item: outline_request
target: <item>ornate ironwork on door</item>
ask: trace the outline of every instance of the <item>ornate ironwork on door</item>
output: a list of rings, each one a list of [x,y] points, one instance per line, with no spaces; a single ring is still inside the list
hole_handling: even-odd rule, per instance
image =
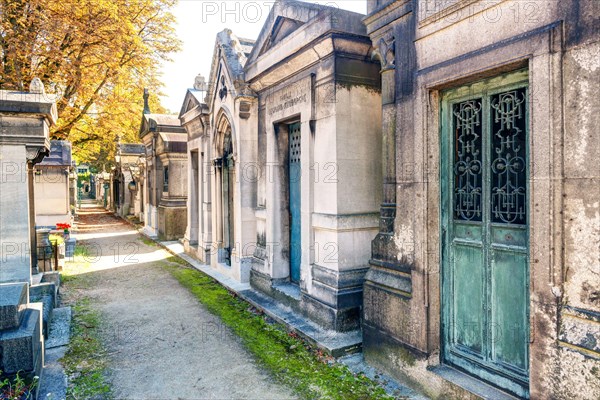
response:
[[[527,107],[527,71],[520,71],[513,74],[496,78],[445,92],[442,103],[442,167],[441,186],[442,210],[442,291],[443,361],[521,397],[528,397],[529,361],[529,274],[527,155],[528,114]]]
[[[462,102],[454,105],[453,112],[456,139],[454,172],[455,176],[455,184],[454,191],[455,195],[454,210],[456,219],[468,221],[481,221],[482,183],[482,153],[481,98]]]
[[[491,192],[492,221],[519,224],[526,224],[526,166],[525,162],[526,152],[526,143],[525,139],[526,129],[525,111],[526,93],[525,88],[502,93],[492,96],[491,100],[492,116],[492,143],[491,166],[492,170],[491,177],[492,181]]]

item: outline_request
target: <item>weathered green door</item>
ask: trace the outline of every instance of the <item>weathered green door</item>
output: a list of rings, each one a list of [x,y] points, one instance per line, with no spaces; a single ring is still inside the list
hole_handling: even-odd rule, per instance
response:
[[[528,397],[529,292],[528,253],[528,104],[527,71],[522,71],[445,92],[442,98],[442,165],[441,172],[443,269],[442,274],[442,296],[443,358],[445,362],[524,398]]]

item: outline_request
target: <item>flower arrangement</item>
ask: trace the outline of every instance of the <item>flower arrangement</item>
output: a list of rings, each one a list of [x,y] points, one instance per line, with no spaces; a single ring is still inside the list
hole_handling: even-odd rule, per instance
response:
[[[69,229],[71,228],[71,225],[67,223],[57,223],[56,225],[56,229],[59,230],[63,230],[64,233],[67,234],[69,233]]]

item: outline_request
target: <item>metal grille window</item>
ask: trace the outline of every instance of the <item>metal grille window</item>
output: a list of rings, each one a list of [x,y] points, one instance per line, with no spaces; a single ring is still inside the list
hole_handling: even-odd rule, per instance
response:
[[[163,168],[163,192],[168,192],[169,188],[168,183],[169,185],[169,168],[168,166]]]
[[[453,104],[452,109],[452,124],[454,132],[454,143],[453,147],[454,161],[453,169],[454,177],[454,220],[479,222],[483,220],[484,199],[489,195],[489,217],[493,223],[526,224],[526,148],[526,88],[519,88],[482,98],[472,99]],[[489,143],[490,149],[488,154],[484,154],[482,147],[485,143]],[[488,193],[484,193],[486,185]]]
[[[491,178],[491,216],[492,222],[522,224],[526,224],[526,145],[526,124],[525,111],[526,93],[524,88],[497,94],[491,97]]]
[[[454,209],[455,219],[470,221],[482,221],[482,178],[483,174],[482,167],[482,126],[481,119],[482,103],[481,99],[474,99],[453,105],[453,113],[455,136],[454,165],[455,193]]]

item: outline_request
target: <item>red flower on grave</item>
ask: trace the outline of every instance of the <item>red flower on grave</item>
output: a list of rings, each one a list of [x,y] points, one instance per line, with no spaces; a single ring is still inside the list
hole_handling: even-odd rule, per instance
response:
[[[67,223],[57,223],[56,225],[56,229],[66,231],[64,232],[68,232],[69,228],[71,228],[71,225]]]

